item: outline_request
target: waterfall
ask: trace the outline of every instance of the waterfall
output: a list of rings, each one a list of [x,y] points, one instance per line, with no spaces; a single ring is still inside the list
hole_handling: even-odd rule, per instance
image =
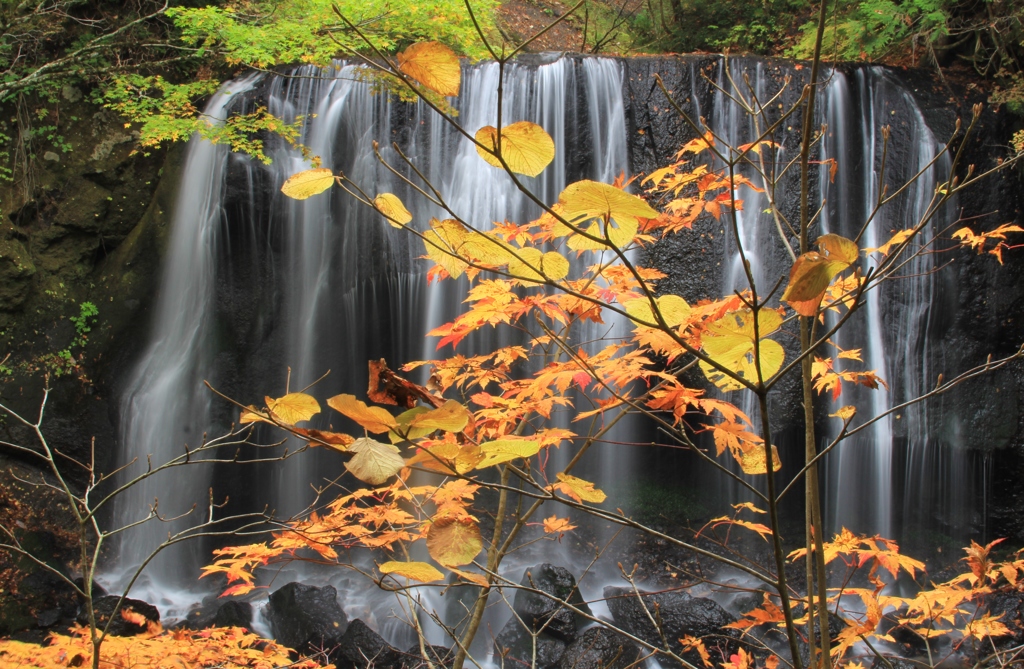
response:
[[[468,285],[465,278],[427,285],[420,243],[337,189],[299,203],[278,193],[285,178],[311,165],[297,150],[281,141],[269,140],[269,167],[229,154],[226,148],[194,140],[190,144],[147,351],[135,368],[122,403],[122,460],[163,462],[225,429],[238,414],[202,387],[203,378],[246,405],[306,388],[321,400],[342,392],[365,396],[368,360],[384,358],[394,369],[406,361],[446,356],[425,333],[456,316]],[[404,201],[421,230],[432,217],[451,217],[378,162],[373,148],[404,177],[417,182],[398,152],[408,157],[439,190],[448,207],[466,220],[484,227],[497,220],[528,221],[540,213],[506,175],[482,163],[472,144],[423,104],[403,103],[373,92],[354,67],[341,63],[327,70],[299,66],[279,76],[247,77],[227,87],[208,104],[211,118],[264,106],[284,120],[304,116],[300,140],[330,168],[347,176],[366,193],[393,192]],[[626,80],[622,61],[601,58],[535,57],[506,67],[501,124],[527,120],[540,124],[555,140],[557,159],[539,177],[523,179],[542,201],[554,202],[565,185],[585,177],[609,183],[629,167],[631,134],[623,96]],[[951,519],[958,504],[969,507],[974,494],[962,478],[964,452],[938,447],[927,435],[931,417],[923,406],[893,417],[836,450],[827,460],[826,511],[831,530],[843,525],[860,532],[898,533],[922,504]],[[890,124],[905,159],[890,161],[886,183],[896,183],[926,166],[939,147],[912,97],[893,75],[877,67],[832,72],[818,111],[830,130],[820,145],[820,159],[841,158],[834,185],[823,166],[817,180],[828,205],[821,215],[821,230],[853,237],[879,191],[880,126]],[[933,383],[942,354],[931,346],[937,327],[927,305],[938,289],[928,256],[907,270],[907,279],[870,294],[868,306],[837,344],[863,348],[865,365],[890,382],[890,391],[847,390],[834,408],[853,401],[874,411],[916,395]],[[205,502],[207,488],[231,500],[224,513],[270,508],[281,518],[303,511],[317,496],[316,487],[343,471],[341,455],[314,448],[279,463],[197,466],[151,480],[120,500],[115,515],[121,524],[138,519],[155,497],[162,514],[173,515]],[[745,188],[737,230],[761,291],[791,266],[763,196]],[[498,64],[464,66],[458,121],[470,132],[496,123]],[[689,61],[692,112],[734,145],[752,141],[759,131],[725,94],[700,95],[696,85],[698,60]],[[890,212],[869,225],[860,246],[876,245],[917,216],[950,166],[939,160]],[[639,470],[636,447],[599,444],[587,475],[605,489],[632,480]],[[752,94],[765,101],[781,80],[780,68],[752,59],[720,59],[715,77],[720,87],[748,76]],[[209,557],[209,544],[195,543],[156,563],[153,578],[166,582],[191,583]],[[729,237],[726,217],[711,230],[721,261],[712,294],[745,287],[745,273],[734,248],[725,248],[718,235]],[[129,532],[118,556],[121,569],[137,565],[167,533],[168,525],[153,522]],[[509,331],[486,330],[470,336],[458,351],[469,354],[521,342]],[[613,319],[578,334],[580,343],[625,335],[628,323]],[[605,440],[637,443],[636,426],[623,422]],[[802,443],[779,443],[788,467],[802,461]],[[572,445],[563,445],[552,457],[551,467],[560,467],[572,457]],[[790,128],[777,150],[787,158],[797,150]],[[778,198],[793,197],[793,181],[783,181]],[[325,413],[312,421],[314,428],[329,428],[331,417]],[[256,434],[268,441],[280,437],[261,427]],[[733,486],[723,493],[735,501],[739,491]],[[254,459],[254,453],[243,449],[240,460]]]
[[[865,67],[848,72],[829,71],[817,113],[828,130],[818,150],[817,196],[828,202],[820,214],[820,234],[835,233],[855,240],[868,220],[884,185],[890,194],[920,172],[918,180],[870,221],[858,243],[862,248],[879,247],[897,230],[912,227],[927,211],[936,184],[946,180],[951,167],[948,154],[934,160],[942,149],[909,90],[885,68]],[[826,458],[824,491],[827,532],[846,527],[857,532],[895,536],[940,530],[960,541],[968,535],[979,474],[970,471],[975,460],[966,448],[950,448],[928,432],[935,427],[925,403],[879,421],[863,433],[841,444]],[[861,348],[863,363],[839,360],[834,350],[823,353],[837,360],[838,369],[874,370],[890,385],[873,390],[847,384],[835,403],[827,393],[818,397],[825,414],[852,403],[861,411],[855,424],[927,392],[933,385],[944,355],[931,344],[941,336],[931,304],[939,283],[934,256],[926,253],[906,266],[897,280],[868,293],[866,307],[844,327],[834,342],[843,348]],[[709,126],[724,142],[734,146],[751,142],[780,116],[770,106],[758,125],[726,92],[738,85],[738,93],[749,100],[768,101],[778,90],[780,78],[758,59],[722,59],[717,62],[716,90],[701,110],[701,97],[694,88],[697,64],[691,64],[690,89],[694,117],[709,114]],[[737,194],[745,206],[736,214],[737,239],[733,241],[726,216],[711,232],[726,235],[720,280],[722,295],[749,287],[737,243],[741,245],[761,294],[791,266],[763,195],[743,187]],[[789,470],[803,459],[802,437],[775,434]],[[788,161],[798,149],[797,120],[784,132],[777,133],[777,155]],[[935,215],[922,234],[928,240],[952,221],[953,202]],[[753,498],[735,482],[718,476],[722,502]],[[759,429],[760,422],[752,393],[730,394]],[[790,177],[780,182],[777,199],[785,210],[800,186]],[[838,436],[839,420],[822,415],[821,449]],[[879,176],[883,154],[882,126],[890,126],[892,134],[883,184]],[[745,166],[740,172],[759,185],[765,185],[755,171]],[[831,181],[829,159],[838,161],[838,175]],[[763,484],[763,477],[742,477],[752,485]]]
[[[341,392],[365,395],[367,360],[384,358],[392,365],[444,355],[424,333],[455,316],[468,285],[464,278],[428,285],[423,277],[422,248],[408,233],[390,228],[378,216],[337,189],[299,203],[277,192],[287,177],[310,166],[300,153],[282,141],[269,143],[270,166],[229,159],[226,149],[192,140],[150,346],[140,363],[124,403],[124,457],[164,457],[231,422],[233,409],[215,408],[201,380],[207,379],[243,403],[261,403],[262,396],[301,390],[331,369],[332,373],[309,391],[321,400]],[[353,66],[341,64],[327,71],[301,66],[282,76],[253,79],[222,94],[209,104],[211,116],[231,106],[243,112],[261,105],[283,119],[305,116],[300,139],[326,166],[346,175],[368,193],[393,192],[403,199],[422,230],[431,218],[451,215],[424,200],[374,158],[374,141],[387,161],[410,178],[392,141],[438,186],[447,205],[463,219],[487,228],[491,221],[529,220],[541,213],[504,174],[482,163],[473,145],[423,104],[405,104],[374,93]],[[501,123],[529,120],[544,126],[556,143],[557,160],[537,178],[524,180],[542,200],[553,203],[566,184],[585,178],[609,182],[628,169],[621,63],[613,60],[561,58],[507,66]],[[314,487],[343,469],[341,456],[317,448],[280,462],[235,470],[195,469],[141,492],[141,499],[174,495],[175,504],[203,503],[207,487],[232,500],[227,512],[269,508],[282,518],[301,511],[315,499]],[[498,64],[485,63],[464,69],[458,120],[470,132],[496,121]],[[208,559],[208,546],[197,544],[158,565],[154,579],[187,583]],[[119,556],[122,567],[137,565],[166,532],[165,525],[133,532]],[[485,331],[472,336],[459,350],[468,354],[519,341],[504,331]],[[580,336],[583,341],[623,330],[624,324],[612,322]],[[143,502],[133,499],[118,509],[118,520],[129,520]],[[622,477],[628,464],[606,458],[601,468]],[[329,417],[319,416],[314,426],[327,428]]]
[[[118,464],[135,463],[126,470],[126,477],[144,474],[148,465],[159,466],[182,454],[186,445],[193,449],[202,443],[208,425],[211,396],[201,389],[202,381],[209,376],[212,360],[212,315],[217,256],[222,233],[222,203],[229,149],[196,138],[191,141],[175,206],[150,341],[128,383],[121,409],[121,439]],[[118,526],[125,526],[145,518],[155,500],[161,517],[171,518],[186,512],[195,503],[204,509],[209,478],[201,474],[174,469],[160,473],[116,497],[114,515]],[[130,537],[121,542],[120,561],[125,568],[139,565],[172,532],[182,530],[196,519],[189,517],[170,523],[152,520],[130,531]],[[251,89],[258,77],[248,76],[224,86],[209,102],[204,113],[213,120],[223,120],[235,96]],[[177,558],[158,560],[155,570],[172,573],[177,572]],[[194,468],[210,470],[201,464]]]
[[[926,215],[936,185],[947,179],[951,168],[948,153],[935,160],[942,148],[910,93],[883,68],[860,68],[850,77],[834,71],[825,90],[824,116],[828,131],[821,145],[822,171],[819,181],[827,204],[821,216],[822,230],[855,239],[873,211],[884,186],[890,194],[920,172],[920,177],[894,202],[880,210],[863,231],[859,246],[874,249],[889,239],[895,231],[912,227]],[[952,464],[964,451],[945,448],[929,435],[928,406],[926,402],[878,421],[866,432],[840,444],[828,457],[826,517],[833,531],[845,526],[857,532],[893,536],[905,527],[899,522],[920,516],[917,506],[934,496],[935,479],[909,475],[903,486],[897,476],[903,449],[917,465],[933,458]],[[863,361],[847,368],[875,370],[890,385],[873,390],[847,385],[829,412],[847,404],[857,404],[862,420],[883,413],[888,407],[916,398],[934,387],[936,354],[930,347],[937,333],[931,332],[935,316],[931,306],[937,285],[935,255],[923,254],[904,267],[895,281],[868,293],[866,308],[841,331],[836,342],[842,348],[861,348]],[[922,232],[922,240],[929,240],[948,225],[956,203],[951,203],[935,215]],[[880,175],[883,158],[882,126],[890,126],[892,134],[884,177]],[[829,157],[838,160],[840,172],[832,184],[826,172]],[[839,421],[831,419],[822,449],[838,434]],[[963,479],[951,485],[945,494],[955,496],[966,487]],[[904,495],[904,505],[895,497],[897,493]]]

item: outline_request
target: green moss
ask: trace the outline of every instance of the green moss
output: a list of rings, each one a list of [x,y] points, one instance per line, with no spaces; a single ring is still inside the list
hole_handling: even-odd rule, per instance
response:
[[[18,308],[24,303],[28,296],[31,285],[31,278],[36,272],[36,268],[29,253],[19,241],[10,238],[0,240],[0,310]]]
[[[649,481],[639,481],[633,484],[621,484],[614,486],[607,486],[603,489],[611,500],[621,500],[617,502],[637,521],[646,524],[671,522],[678,523],[704,518],[708,515],[708,511],[693,491],[678,486]]]

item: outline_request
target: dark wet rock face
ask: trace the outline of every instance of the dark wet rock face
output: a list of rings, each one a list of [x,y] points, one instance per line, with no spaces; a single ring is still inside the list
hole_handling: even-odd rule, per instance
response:
[[[642,601],[633,591],[624,588],[605,587],[604,595],[616,625],[625,631],[655,646],[662,646],[662,632],[669,641],[673,650],[692,663],[700,664],[700,658],[695,652],[683,653],[679,639],[686,636],[702,638],[708,650],[718,646],[731,655],[739,646],[735,630],[724,629],[725,625],[735,622],[736,618],[711,599],[695,597],[683,592],[669,592],[652,594],[641,592]],[[660,632],[651,621],[651,615],[660,620],[662,628]]]
[[[454,650],[443,646],[431,645],[425,645],[424,649],[427,657],[425,658],[418,644],[409,648],[401,658],[403,669],[429,669],[429,665],[433,663],[434,669],[438,669],[442,667],[449,668],[453,665],[455,656]]]
[[[340,669],[366,669],[370,667],[377,669],[398,669],[404,665],[404,655],[388,644],[381,636],[371,629],[361,619],[355,619],[349,625],[345,633],[341,638],[336,649],[330,652],[330,660]]]
[[[1010,629],[1011,635],[1000,637],[994,640],[1002,646],[1018,645],[1024,643],[1024,593],[1020,592],[1009,591],[996,593],[990,596],[987,605],[989,614],[995,616]]]
[[[205,599],[200,605],[192,609],[180,624],[191,629],[198,630],[210,627],[236,627],[251,628],[253,613],[252,605],[247,602],[232,600],[223,603],[215,594]]]
[[[536,638],[513,617],[506,625],[495,639],[494,646],[498,665],[504,663],[505,669],[525,669],[530,666],[539,669],[554,669],[559,667],[568,645],[566,641],[543,632],[537,634]]]
[[[601,627],[593,627],[582,633],[566,650],[561,661],[561,669],[626,669],[634,665],[640,657],[640,647],[628,638]]]
[[[121,611],[131,611],[143,615],[149,622],[159,622],[160,618],[159,611],[152,605],[140,600],[126,598],[116,614],[113,612],[120,598],[115,595],[107,595],[94,600],[94,609],[97,626],[102,629],[109,624],[107,628],[108,633],[117,636],[134,636],[147,631],[147,626],[130,622],[124,618]],[[77,622],[82,625],[89,625],[88,613],[84,605],[78,614]]]
[[[317,587],[296,583],[291,583],[272,593],[265,613],[276,641],[300,652],[315,652],[336,647],[348,628],[348,619],[338,603],[336,589],[332,586]]]
[[[576,586],[576,581],[571,572],[562,567],[546,563],[542,563],[527,570],[521,581],[522,586],[540,591],[517,590],[512,608],[534,631],[542,629],[552,636],[571,643],[576,637],[578,624],[586,620],[564,606],[561,602],[566,602],[588,614],[590,610],[584,601]]]

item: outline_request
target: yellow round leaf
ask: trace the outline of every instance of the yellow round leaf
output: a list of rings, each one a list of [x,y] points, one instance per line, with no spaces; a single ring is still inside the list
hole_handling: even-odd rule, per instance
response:
[[[346,469],[360,480],[371,485],[381,485],[401,470],[405,465],[405,461],[399,454],[399,449],[393,445],[382,443],[365,437],[356,440],[349,446],[348,451],[355,454],[345,465]]]
[[[659,214],[642,199],[612,185],[586,180],[568,185],[559,196],[559,202],[562,206],[561,212],[564,218],[574,223],[594,218],[610,217],[615,220],[645,218],[656,218]]]
[[[335,180],[332,170],[328,168],[316,168],[297,173],[288,178],[281,187],[281,192],[287,196],[294,199],[303,200],[320,193],[331,187]]]
[[[406,208],[402,202],[396,195],[389,193],[381,193],[374,199],[374,203],[377,208],[387,219],[389,224],[396,228],[401,228],[412,221],[412,215]]]
[[[570,269],[570,263],[564,256],[555,251],[550,251],[543,254],[541,268],[543,273],[548,279],[556,281],[566,277]]]
[[[658,307],[661,312],[663,318],[669,327],[676,327],[683,323],[689,316],[691,310],[689,305],[682,297],[675,295],[665,295],[657,298]]]
[[[545,277],[537,270],[541,269],[543,253],[538,249],[533,247],[528,247],[516,250],[517,258],[511,258],[508,263],[508,270],[510,274],[517,278],[535,281],[543,281]]]
[[[400,71],[434,92],[444,96],[456,96],[459,92],[461,77],[461,71],[459,59],[451,49],[438,42],[420,42],[412,45],[397,55]]]
[[[753,447],[746,450],[740,451],[737,457],[739,463],[742,470],[745,474],[752,475],[766,474],[764,447]],[[773,464],[772,471],[777,472],[782,468],[777,449],[773,444],[772,449]]]
[[[304,393],[291,393],[277,399],[265,398],[267,408],[283,423],[294,424],[302,421],[306,421],[320,412],[320,406],[314,398]]]
[[[551,162],[556,154],[553,140],[541,126],[527,121],[521,121],[504,127],[501,132],[500,143],[500,154],[512,172],[534,177],[541,173]],[[475,135],[476,140],[490,151],[477,146],[478,154],[489,164],[496,167],[503,168],[502,164],[494,154],[498,152],[498,131],[492,126],[484,126]]]
[[[430,564],[423,562],[409,562],[389,561],[379,566],[380,573],[389,574],[405,577],[420,582],[426,583],[440,580],[444,577],[442,573]]]
[[[758,382],[758,373],[754,364],[755,336],[753,313],[750,309],[742,309],[728,314],[708,326],[708,331],[702,340],[704,353],[719,364],[751,382]],[[775,332],[781,326],[783,319],[780,313],[772,309],[763,309],[758,312],[757,336],[761,337],[756,348],[760,358],[761,379],[766,381],[779,371],[784,361],[785,353],[781,345],[774,341],[762,338]],[[743,388],[742,384],[702,360],[700,366],[705,375],[722,390],[737,390]]]
[[[468,263],[461,259],[461,254],[465,251],[464,247],[470,232],[455,219],[446,219],[442,221],[433,218],[430,222],[431,229],[425,232],[423,236],[427,257],[437,265],[445,269],[452,278],[458,278],[468,268]]]
[[[622,249],[631,243],[639,228],[640,219],[656,218],[659,214],[642,199],[613,186],[588,180],[584,180],[569,185],[559,196],[560,213],[570,224],[583,229],[585,233],[596,240],[573,233],[568,242],[569,248],[579,251],[588,250],[603,250],[610,245]]]
[[[681,297],[674,295],[667,295],[656,298],[658,309],[667,325],[674,328],[684,322],[689,316],[691,309],[687,302]],[[625,302],[624,306],[628,315],[635,321],[658,324],[650,307],[650,301],[646,298],[639,298]]]
[[[482,549],[483,545],[478,525],[469,519],[442,518],[433,523],[427,532],[426,543],[430,556],[439,563],[447,567],[456,567],[469,564]]]
[[[606,498],[606,494],[598,488],[591,482],[561,472],[556,475],[558,482],[550,488],[557,490],[580,502],[603,503]]]
[[[856,414],[857,409],[854,406],[848,405],[840,408],[834,413],[829,414],[830,417],[836,417],[844,421],[847,421],[853,418]]]

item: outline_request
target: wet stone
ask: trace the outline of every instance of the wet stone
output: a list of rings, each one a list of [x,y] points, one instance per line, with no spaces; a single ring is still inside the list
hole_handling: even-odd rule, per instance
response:
[[[568,644],[563,640],[542,632],[536,636],[536,662],[532,662],[534,655],[534,637],[513,617],[506,625],[495,639],[495,661],[499,666],[503,665],[507,669],[525,669],[531,667],[538,669],[554,669],[559,667]]]
[[[593,627],[582,633],[566,650],[561,661],[561,669],[626,669],[634,665],[640,656],[640,647],[628,638],[601,627]]]
[[[143,615],[148,621],[159,622],[160,618],[159,611],[152,605],[140,600],[125,598],[121,607],[111,621],[112,615],[120,597],[115,595],[107,595],[95,599],[93,603],[97,625],[102,628],[109,623],[108,633],[117,636],[133,636],[146,632],[148,627],[127,621],[121,614],[121,611],[130,610]],[[82,625],[89,625],[88,612],[83,604],[77,618],[77,622]]]
[[[288,584],[271,594],[265,614],[277,642],[303,653],[335,649],[348,627],[348,620],[337,601],[336,589],[332,586],[316,587],[293,582]]]
[[[535,631],[543,628],[545,632],[555,637],[571,643],[576,637],[578,624],[587,622],[585,618],[566,608],[561,602],[566,602],[589,614],[590,610],[578,590],[574,576],[565,568],[547,563],[542,563],[526,570],[520,584],[538,590],[544,594],[522,590],[517,590],[513,603],[514,610]]]
[[[341,638],[335,650],[330,651],[331,662],[339,669],[398,669],[403,666],[403,655],[389,644],[378,634],[359,619],[355,619],[349,624],[345,633]]]

